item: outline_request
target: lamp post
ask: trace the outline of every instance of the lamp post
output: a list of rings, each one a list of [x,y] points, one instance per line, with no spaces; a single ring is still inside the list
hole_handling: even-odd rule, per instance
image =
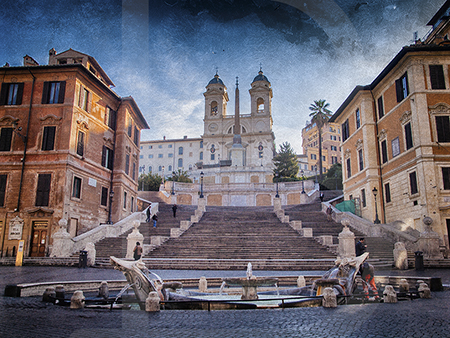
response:
[[[302,170],[301,169],[301,174],[302,178],[301,176],[302,182],[302,192],[300,193],[305,194],[304,185],[304,179],[305,179],[304,175],[304,171]]]
[[[279,195],[279,189],[277,188],[279,188],[278,184],[279,172],[277,171],[275,172],[276,182],[276,193],[275,197],[277,198],[281,197]]]
[[[200,198],[204,198],[203,191],[203,179],[204,175],[203,170],[200,174],[201,186],[200,194]]]
[[[112,202],[114,194],[114,191],[111,190],[109,194],[109,202],[108,219],[108,224],[112,224],[111,216],[112,212]]]
[[[378,191],[377,190],[375,186],[372,191],[374,196],[375,204],[375,210],[376,216],[374,222],[374,224],[380,224],[380,221],[378,217],[377,206],[377,201],[376,199]]]
[[[174,195],[175,195],[174,190],[174,182],[175,184],[174,177],[175,173],[173,170],[172,175],[172,189],[171,194]]]

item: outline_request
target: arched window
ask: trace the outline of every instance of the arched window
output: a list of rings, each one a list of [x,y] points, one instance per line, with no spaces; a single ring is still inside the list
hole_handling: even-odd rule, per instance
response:
[[[149,166],[149,172],[152,172],[152,166]]]
[[[200,154],[199,159],[202,160],[203,160],[203,152],[200,152]]]
[[[260,98],[258,98],[257,101],[257,112],[260,113],[264,112],[264,99]]]
[[[183,160],[184,159],[180,158],[178,160],[178,168],[182,168],[183,166]]]
[[[203,148],[203,141],[204,140],[200,141],[200,148]]]
[[[218,105],[216,101],[212,101],[211,104],[211,113],[210,111],[211,116],[216,116],[218,113]]]
[[[179,147],[179,152],[178,150],[179,155],[183,155],[183,147]]]
[[[169,165],[168,167],[168,171],[171,172],[172,170],[172,165]]]

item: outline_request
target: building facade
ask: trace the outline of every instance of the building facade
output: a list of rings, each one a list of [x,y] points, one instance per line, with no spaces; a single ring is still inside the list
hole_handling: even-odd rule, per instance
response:
[[[132,213],[136,208],[140,131],[149,127],[132,97],[119,97],[112,89],[113,83],[93,57],[70,49],[58,55],[53,48],[49,54],[48,65],[40,65],[29,56],[24,56],[24,66],[11,67],[6,64],[2,69],[0,104],[0,220],[1,252],[2,256],[14,254],[20,240],[24,240],[24,256],[44,256],[50,253],[52,242],[52,234],[59,229],[59,220],[67,220],[69,234],[74,237],[98,226],[103,223],[113,223]]]
[[[449,0],[429,23],[434,29],[424,42],[418,41],[413,45],[403,48],[370,85],[356,87],[329,121],[341,125],[344,193],[346,199],[360,199],[362,216],[375,222],[388,223],[402,221],[402,231],[409,227],[421,232],[428,230],[423,221],[426,216],[432,218],[431,229],[440,235],[442,245],[449,247],[448,236],[450,228],[450,46],[448,38],[449,26],[448,14],[450,2]]]
[[[326,173],[334,163],[341,163],[341,151],[340,146],[341,140],[340,125],[328,121],[322,128],[321,134],[322,136],[322,164],[323,172]],[[306,127],[302,129],[302,140],[303,154],[307,155],[308,165],[308,170],[315,172],[319,171],[319,149],[318,128],[316,124],[307,123]]]
[[[218,74],[209,82],[204,93],[205,101],[204,126],[204,132],[201,138],[168,139],[147,141],[142,142],[140,162],[139,167],[141,173],[148,173],[150,168],[152,172],[162,175],[164,170],[164,176],[169,177],[173,171],[180,169],[187,171],[193,182],[198,181],[200,173],[204,173],[204,181],[211,184],[246,183],[272,183],[273,171],[272,161],[275,149],[274,141],[275,137],[272,130],[272,107],[271,103],[273,95],[271,85],[261,69],[254,79],[249,90],[251,105],[251,112],[242,115],[239,110],[239,88],[236,82],[236,102],[234,114],[227,114],[227,104],[229,100],[227,88]],[[239,124],[239,131],[234,127]]]

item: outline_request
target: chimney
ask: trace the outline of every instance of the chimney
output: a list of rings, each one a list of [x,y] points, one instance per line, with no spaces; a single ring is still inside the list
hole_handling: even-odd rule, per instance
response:
[[[27,55],[26,55],[22,58],[24,59],[23,61],[23,65],[26,66],[37,66],[40,64],[34,60],[31,56]]]

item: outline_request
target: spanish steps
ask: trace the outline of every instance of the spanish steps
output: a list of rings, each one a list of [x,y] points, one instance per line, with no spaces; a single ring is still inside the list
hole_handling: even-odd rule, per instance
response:
[[[332,235],[336,244],[338,235],[342,230],[342,225],[326,219],[326,215],[320,211],[320,201],[310,204],[304,205],[286,206],[284,210],[291,220],[302,220],[302,228],[313,228],[313,237],[303,237],[286,223],[282,223],[273,211],[273,207],[221,207],[207,206],[206,211],[200,221],[194,224],[179,237],[170,238],[170,228],[179,228],[181,220],[188,220],[195,212],[195,206],[179,205],[175,219],[172,214],[171,205],[160,203],[159,207],[157,227],[153,228],[151,223],[141,223],[139,230],[144,236],[144,244],[150,244],[150,236],[162,236],[168,239],[164,243],[144,256],[144,260],[151,269],[218,269],[244,269],[250,261],[254,270],[325,270],[331,267],[336,257],[335,253],[318,243],[315,237],[323,235]],[[365,237],[370,255],[370,262],[378,268],[392,266],[393,259],[392,255],[393,245],[380,238],[371,238]],[[126,257],[126,238],[129,232],[117,238],[106,238],[96,244],[97,262],[107,264],[109,256]],[[353,229],[357,238],[363,235]]]

